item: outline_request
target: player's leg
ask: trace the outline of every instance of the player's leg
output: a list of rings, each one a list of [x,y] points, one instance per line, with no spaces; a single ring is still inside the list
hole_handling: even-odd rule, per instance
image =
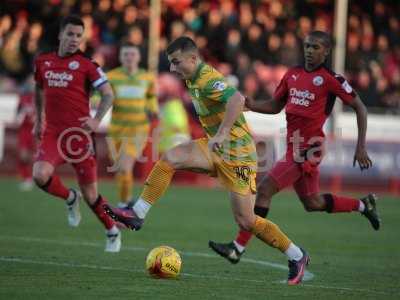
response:
[[[110,144],[109,145],[111,158],[114,162],[114,166],[117,172],[115,176],[119,194],[119,200],[118,207],[122,208],[127,206],[129,201],[132,199],[132,191],[134,182],[133,171],[135,160],[142,152],[147,140],[147,132],[137,133],[134,137],[118,138],[113,138],[109,140]]]
[[[74,189],[68,189],[62,182],[59,176],[54,173],[56,166],[57,166],[65,162],[61,155],[57,146],[58,142],[58,136],[54,133],[45,131],[42,138],[41,143],[38,148],[38,156],[33,166],[33,179],[37,186],[47,193],[62,199],[66,200],[68,224],[73,227],[75,227],[79,225],[81,218],[79,208],[80,192]]]
[[[141,228],[144,218],[152,206],[163,196],[169,185],[176,170],[189,170],[197,172],[209,172],[213,170],[212,162],[201,147],[208,147],[205,140],[200,145],[199,141],[190,141],[190,142],[179,145],[167,151],[155,165],[145,182],[143,190],[138,200],[129,204],[128,209],[119,209],[106,206],[107,212],[114,218],[132,229],[137,230]]]
[[[301,177],[301,170],[298,164],[293,161],[292,156],[286,154],[285,157],[278,161],[275,165],[257,186],[257,190],[256,203],[254,209],[255,214],[263,218],[265,218],[268,212],[270,203],[273,195],[274,195],[284,188],[292,184]],[[234,241],[229,243],[220,243],[212,241],[209,242],[209,246],[216,252],[223,257],[227,259],[232,263],[238,263],[242,254],[243,254],[246,246],[252,237],[252,233],[246,230],[240,229]]]
[[[231,204],[235,220],[241,229],[252,232],[259,239],[270,246],[279,250],[287,256],[289,261],[289,269],[288,284],[297,284],[301,282],[306,266],[309,262],[309,257],[306,252],[294,244],[280,229],[276,224],[264,218],[255,215],[253,211],[254,203],[254,196],[251,194],[243,195],[235,192],[231,192]]]
[[[18,160],[18,172],[22,180],[22,181],[19,186],[22,191],[29,191],[31,190],[33,186],[32,173],[32,158],[33,156],[32,151],[27,148],[23,147],[20,147],[19,155]]]
[[[106,241],[105,252],[119,252],[121,247],[121,233],[117,226],[115,221],[106,213],[103,207],[108,202],[102,195],[98,194],[97,186],[97,182],[89,183],[84,183],[80,182],[80,188],[82,192],[83,197],[93,212],[99,220],[103,225],[106,231]]]
[[[90,156],[90,157],[81,162],[73,164],[78,180],[79,185],[84,199],[93,212],[105,228],[107,237],[105,251],[110,252],[119,252],[121,247],[121,234],[116,225],[116,223],[105,211],[103,206],[107,204],[107,200],[103,196],[98,193],[97,182],[97,164],[94,156]]]
[[[209,241],[209,247],[217,253],[232,263],[235,264],[239,262],[241,256],[244,252],[247,245],[253,236],[252,232],[240,228],[236,237],[232,242],[226,243],[220,243],[212,241]],[[269,209],[272,198],[279,190],[274,180],[270,176],[266,175],[261,179],[257,186],[257,191],[255,204],[254,209],[254,214],[262,218],[266,218],[269,211]]]
[[[313,211],[325,211],[329,213],[354,212],[359,212],[368,219],[374,229],[378,230],[380,226],[380,221],[376,207],[376,196],[372,194],[360,199],[336,195],[328,193],[324,194],[319,194],[319,172],[317,168],[312,174],[302,176],[294,185],[295,190],[303,204],[306,211],[312,212]]]
[[[118,207],[127,207],[128,203],[132,198],[132,190],[134,181],[133,178],[133,169],[135,161],[134,157],[126,153],[122,153],[119,158],[117,163],[118,165],[118,170],[116,175],[116,179],[119,193],[119,200]]]

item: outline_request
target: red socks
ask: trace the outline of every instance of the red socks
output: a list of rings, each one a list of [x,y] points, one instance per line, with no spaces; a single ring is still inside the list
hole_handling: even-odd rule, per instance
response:
[[[244,247],[245,247],[250,240],[253,234],[252,233],[252,232],[241,230],[240,230],[237,235],[236,239],[235,240],[238,244]]]
[[[92,210],[98,218],[103,224],[104,226],[107,230],[111,229],[114,225],[116,225],[115,221],[106,213],[103,207],[104,204],[107,204],[107,201],[100,195],[99,195],[96,201],[91,207]]]
[[[54,196],[61,198],[65,200],[68,198],[69,194],[69,189],[67,189],[61,181],[59,176],[55,175],[53,175],[48,181],[45,185],[41,186],[40,188]]]
[[[353,198],[348,197],[338,196],[331,194],[324,194],[323,196],[326,202],[327,206],[327,212],[330,213],[336,213],[345,212],[358,211],[360,203],[360,200]]]
[[[27,163],[19,162],[18,167],[18,172],[20,176],[23,180],[28,180],[32,178],[32,165],[29,163]]]

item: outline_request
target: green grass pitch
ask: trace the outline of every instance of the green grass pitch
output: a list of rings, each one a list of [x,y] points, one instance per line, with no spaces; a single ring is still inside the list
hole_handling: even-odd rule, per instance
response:
[[[274,199],[270,219],[278,224],[295,242],[308,250],[311,256],[309,271],[314,277],[300,286],[290,287],[282,283],[287,274],[285,257],[276,250],[268,247],[256,239],[252,241],[239,265],[232,265],[212,253],[207,246],[208,240],[228,241],[234,237],[236,229],[231,213],[227,193],[221,190],[203,189],[184,187],[171,187],[163,199],[151,210],[141,231],[137,232],[123,231],[123,250],[118,254],[104,253],[105,234],[102,228],[85,204],[80,205],[84,216],[80,226],[74,229],[67,227],[65,206],[62,201],[53,198],[36,189],[31,192],[19,192],[14,179],[0,179],[0,299],[214,299],[400,299],[400,219],[399,215],[400,199],[382,196],[378,206],[383,223],[380,232],[373,231],[366,219],[357,213],[330,215],[323,213],[306,213],[293,193],[283,193]],[[168,245],[177,249],[181,254],[183,261],[182,275],[176,280],[159,280],[150,278],[143,269],[147,252],[157,245]],[[116,192],[111,182],[100,182],[100,191],[110,199],[116,199]]]

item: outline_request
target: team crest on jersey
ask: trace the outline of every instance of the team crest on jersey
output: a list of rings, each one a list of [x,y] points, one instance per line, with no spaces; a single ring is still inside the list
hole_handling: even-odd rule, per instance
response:
[[[224,82],[220,81],[216,81],[212,86],[212,88],[219,91],[223,91],[226,87],[226,84]]]
[[[322,85],[324,81],[322,77],[320,76],[315,76],[313,79],[313,84],[316,86],[320,86]]]
[[[51,65],[51,61],[45,61],[44,63],[46,67],[50,67]]]
[[[80,65],[78,61],[71,61],[68,66],[69,66],[69,69],[74,70],[78,69]]]

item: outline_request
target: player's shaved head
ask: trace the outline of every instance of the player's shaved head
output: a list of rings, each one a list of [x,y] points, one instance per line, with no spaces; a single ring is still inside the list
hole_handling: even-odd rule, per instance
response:
[[[197,54],[197,47],[195,43],[191,38],[184,36],[178,38],[169,44],[166,50],[167,54],[169,55],[175,52],[180,50],[182,53],[185,52],[196,52]]]
[[[331,37],[328,33],[321,31],[314,31],[309,34],[310,37],[318,39],[323,46],[328,49],[331,49],[332,45],[332,41]]]

